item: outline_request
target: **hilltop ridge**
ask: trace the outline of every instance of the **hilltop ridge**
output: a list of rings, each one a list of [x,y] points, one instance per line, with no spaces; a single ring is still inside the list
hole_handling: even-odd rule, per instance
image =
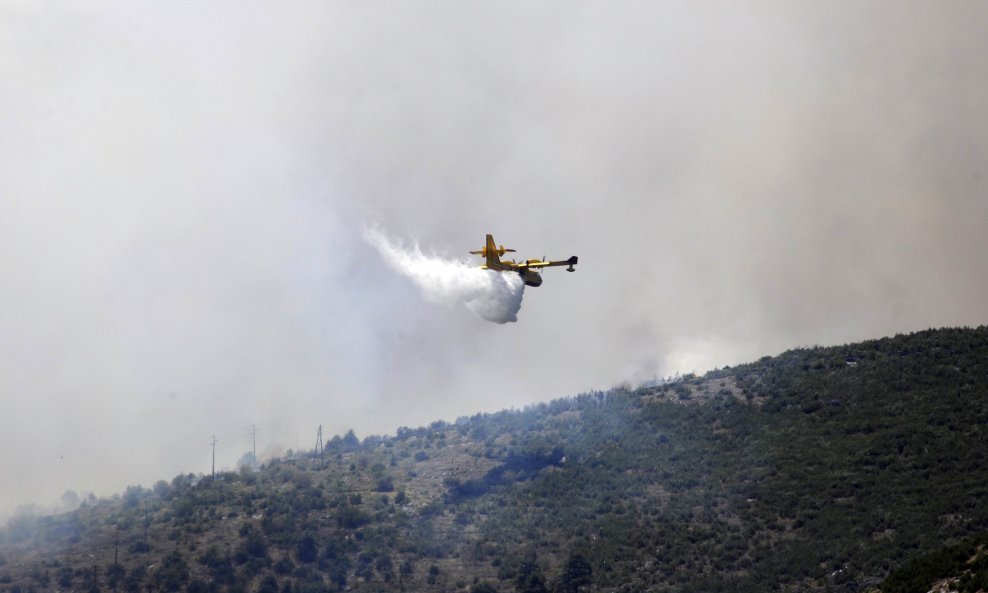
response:
[[[792,349],[777,356],[656,385],[581,394],[512,411],[476,415],[359,441],[353,433],[333,438],[321,454],[276,460],[258,469],[218,474],[215,480],[187,474],[143,488],[135,485],[118,497],[87,503],[73,513],[10,521],[0,535],[0,592],[121,590],[126,591],[567,591],[674,591],[857,590],[873,587],[905,592],[938,579],[963,576],[965,590],[976,591],[985,567],[979,555],[988,519],[988,331],[983,327],[930,330],[841,346]]]

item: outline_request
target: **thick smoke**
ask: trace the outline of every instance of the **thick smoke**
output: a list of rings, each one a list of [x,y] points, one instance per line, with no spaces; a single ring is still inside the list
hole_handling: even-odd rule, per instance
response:
[[[417,244],[407,248],[399,242],[392,241],[380,229],[368,227],[363,231],[364,238],[377,249],[385,260],[392,268],[413,280],[427,300],[448,306],[456,306],[461,304],[486,320],[500,324],[517,321],[517,314],[520,309],[525,285],[518,274],[490,271],[460,261],[424,255]]]

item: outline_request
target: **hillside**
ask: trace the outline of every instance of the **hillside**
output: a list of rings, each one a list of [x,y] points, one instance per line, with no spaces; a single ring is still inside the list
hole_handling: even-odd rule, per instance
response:
[[[964,591],[985,590],[988,578],[984,548],[988,538],[988,327],[926,331],[845,346],[797,349],[747,364],[638,389],[581,394],[520,410],[474,416],[418,429],[401,428],[394,437],[335,437],[321,454],[278,460],[258,469],[207,477],[181,475],[146,488],[135,486],[111,500],[89,500],[71,514],[11,520],[0,536],[0,592],[57,591],[256,591],[260,592],[383,591],[755,591],[778,590],[852,591],[879,587],[888,592],[925,591],[936,582],[953,576]]]

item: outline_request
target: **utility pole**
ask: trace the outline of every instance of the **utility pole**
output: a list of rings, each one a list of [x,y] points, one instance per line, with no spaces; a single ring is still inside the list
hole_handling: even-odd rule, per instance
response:
[[[256,445],[256,425],[251,425],[252,435],[252,468],[255,469],[257,468]]]
[[[149,551],[148,538],[148,530],[150,522],[149,519],[149,501],[145,501],[144,531],[144,552]]]
[[[898,392],[903,390],[902,381],[902,359],[903,351],[899,351],[898,362],[897,387]]]
[[[315,450],[316,456],[322,453],[324,447],[323,444],[323,430],[322,425],[319,425],[317,433],[316,447]]]
[[[212,472],[211,470],[212,479],[215,480],[215,450],[217,439],[214,434],[211,441],[212,453]]]
[[[119,540],[115,539],[114,554],[113,574],[112,581],[112,589],[115,593],[117,590],[117,586],[119,578],[119,570],[120,570],[118,562],[118,548]]]

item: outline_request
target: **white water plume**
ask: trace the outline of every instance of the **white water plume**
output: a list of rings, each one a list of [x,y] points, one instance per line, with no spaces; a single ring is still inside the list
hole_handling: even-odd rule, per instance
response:
[[[424,298],[432,302],[450,306],[463,305],[486,320],[500,324],[517,321],[517,314],[520,309],[525,285],[517,273],[503,273],[484,269],[461,261],[426,255],[421,250],[417,244],[407,247],[390,239],[379,229],[367,226],[363,233],[365,240],[377,249],[384,259],[393,269],[410,278],[420,289]]]

